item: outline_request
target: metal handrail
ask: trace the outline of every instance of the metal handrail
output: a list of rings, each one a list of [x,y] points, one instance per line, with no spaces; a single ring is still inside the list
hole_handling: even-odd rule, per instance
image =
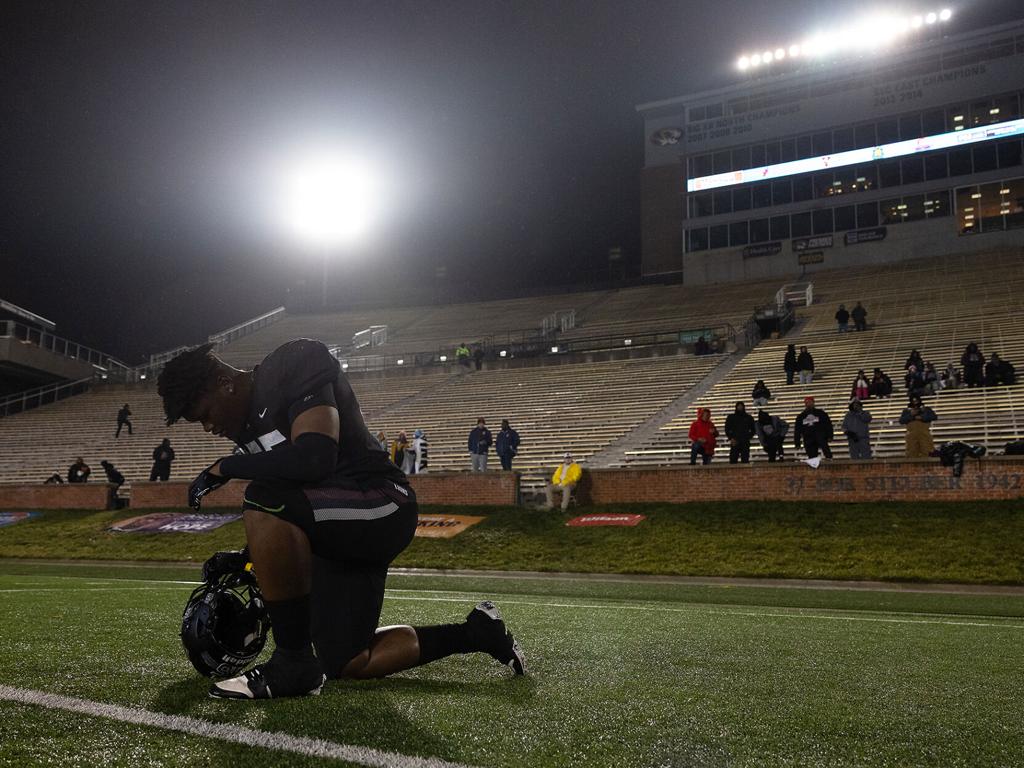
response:
[[[95,377],[88,377],[69,382],[61,382],[40,387],[13,394],[0,399],[0,417],[12,415],[77,394],[88,391]]]

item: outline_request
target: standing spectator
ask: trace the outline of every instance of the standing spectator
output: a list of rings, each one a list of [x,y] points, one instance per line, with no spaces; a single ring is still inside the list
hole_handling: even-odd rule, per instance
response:
[[[470,359],[471,353],[469,347],[463,341],[456,350],[455,354],[458,364],[468,369],[470,365]]]
[[[428,464],[428,442],[422,429],[416,429],[414,433],[414,437],[412,445],[412,449],[409,453],[411,460],[411,466],[412,474],[419,474],[425,472]]]
[[[513,458],[517,455],[520,439],[517,431],[511,428],[507,419],[503,419],[501,423],[501,429],[498,434],[496,440],[496,451],[501,463],[502,469],[506,471],[511,471]]]
[[[694,466],[699,455],[704,465],[710,464],[715,449],[718,430],[710,419],[711,411],[706,408],[698,408],[696,420],[691,423],[689,430],[689,438],[691,442],[690,464]]]
[[[771,415],[767,410],[759,410],[756,426],[756,431],[760,444],[767,454],[769,463],[784,459],[784,440],[789,427],[788,423],[776,416]]]
[[[983,378],[984,358],[976,342],[970,342],[966,348],[961,358],[961,364],[963,368],[963,374],[964,382],[968,388],[982,386]]]
[[[844,418],[842,425],[843,432],[847,439],[850,459],[872,459],[872,453],[870,438],[870,423],[873,415],[863,409],[862,402],[856,398],[851,400],[848,411]]]
[[[870,395],[876,398],[882,399],[891,397],[893,388],[892,382],[889,376],[883,372],[879,367],[873,368],[873,376],[869,386]]]
[[[128,404],[126,402],[117,414],[117,429],[115,433],[115,439],[117,439],[123,427],[127,426],[129,435],[133,434],[132,422],[128,419],[132,414]]]
[[[388,442],[384,431],[379,431],[376,436],[377,443],[383,451],[387,452],[389,451]]]
[[[802,346],[799,356],[797,358],[797,368],[799,372],[799,376],[800,384],[809,384],[813,382],[814,364],[813,358],[806,346]]]
[[[75,462],[69,468],[67,478],[68,483],[83,483],[87,482],[92,469],[84,462],[83,457],[77,457]]]
[[[486,471],[489,451],[492,441],[492,435],[485,425],[485,419],[481,416],[477,421],[477,426],[470,432],[468,440],[468,447],[471,457],[471,465],[472,471]]]
[[[940,376],[939,381],[942,389],[955,389],[959,387],[961,379],[959,371],[953,362],[950,362]]]
[[[567,452],[564,454],[563,461],[555,470],[550,481],[545,488],[547,506],[549,510],[554,508],[553,495],[555,490],[561,490],[562,495],[561,506],[563,511],[568,507],[572,493],[582,476],[582,471],[579,464],[575,462],[571,454]]]
[[[904,367],[905,371],[910,369],[912,367],[918,371],[922,371],[924,367],[924,362],[920,352],[916,349],[912,349],[905,363]]]
[[[737,401],[734,412],[728,416],[725,423],[725,432],[730,445],[729,458],[729,463],[734,464],[738,461],[749,464],[750,444],[756,433],[754,419],[745,410],[745,404],[741,401]]]
[[[752,398],[754,405],[763,406],[767,404],[772,398],[771,392],[770,390],[763,380],[759,379],[755,384],[752,393]]]
[[[856,399],[862,402],[870,397],[870,383],[867,378],[864,370],[860,369],[857,373],[851,391],[851,398]]]
[[[859,332],[866,330],[866,322],[867,310],[862,305],[860,301],[858,301],[853,309],[851,314],[854,322],[855,330]]]
[[[835,315],[838,327],[838,333],[844,333],[849,331],[849,325],[850,313],[846,309],[844,304],[840,304],[838,310]]]
[[[473,351],[472,355],[476,371],[480,371],[482,368],[482,363],[485,356],[485,352],[481,346],[476,346]]]
[[[711,348],[709,343],[702,334],[695,343],[694,350],[694,354],[698,356],[710,354],[711,352]]]
[[[389,452],[392,463],[400,468],[405,465],[405,455],[410,449],[410,447],[407,435],[404,431],[400,431],[397,438],[392,444]]]
[[[924,406],[920,397],[915,395],[910,398],[908,407],[904,409],[899,419],[900,423],[906,425],[906,433],[905,442],[907,458],[927,458],[934,450],[934,444],[930,430],[930,423],[938,419],[937,415],[931,408]]]
[[[791,386],[794,382],[794,374],[798,371],[797,354],[794,344],[788,344],[784,359],[784,369],[786,376],[786,384]]]
[[[152,457],[153,463],[149,478],[150,482],[157,481],[168,481],[171,469],[171,464],[176,456],[168,438],[164,438],[161,443],[154,449]]]
[[[797,417],[794,433],[796,450],[800,450],[802,442],[809,459],[815,459],[821,453],[828,459],[832,459],[832,454],[829,444],[834,437],[833,424],[828,414],[823,410],[815,407],[815,397],[806,397],[804,400],[805,408]]]

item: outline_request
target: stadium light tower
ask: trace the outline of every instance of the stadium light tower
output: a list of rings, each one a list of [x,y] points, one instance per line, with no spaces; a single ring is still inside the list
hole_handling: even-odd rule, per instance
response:
[[[304,157],[291,168],[285,180],[284,197],[284,220],[292,235],[307,247],[319,253],[323,261],[322,304],[327,305],[328,263],[330,256],[342,248],[348,248],[365,238],[373,223],[379,198],[376,181],[366,163],[356,157],[337,152],[316,152]]]

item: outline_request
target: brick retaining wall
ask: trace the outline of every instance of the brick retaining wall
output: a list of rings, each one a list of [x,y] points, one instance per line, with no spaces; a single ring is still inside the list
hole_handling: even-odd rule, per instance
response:
[[[692,501],[739,500],[818,500],[840,502],[1012,499],[1024,497],[1024,457],[994,457],[981,460],[967,460],[961,478],[953,478],[950,468],[941,466],[936,459],[890,461],[825,461],[816,471],[801,462],[768,463],[764,462],[735,466],[726,463],[692,467],[587,470],[580,492],[581,501],[598,504],[644,502],[680,503]]]

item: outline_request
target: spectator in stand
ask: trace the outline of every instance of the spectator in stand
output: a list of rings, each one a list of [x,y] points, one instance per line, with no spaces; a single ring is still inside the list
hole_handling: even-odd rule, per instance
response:
[[[474,349],[472,354],[476,371],[480,371],[482,368],[482,363],[485,356],[485,352],[481,346],[476,346]]]
[[[414,433],[414,437],[411,451],[409,451],[412,474],[420,474],[426,471],[428,463],[428,442],[422,429],[416,429]]]
[[[812,383],[814,370],[814,361],[806,346],[802,346],[800,353],[797,358],[797,366],[799,373],[800,384],[808,384]]]
[[[492,441],[492,434],[486,426],[485,418],[481,417],[477,419],[477,426],[470,432],[468,440],[468,447],[471,457],[471,465],[472,471],[486,471],[489,451]]]
[[[983,380],[984,358],[976,342],[970,342],[966,348],[961,358],[961,364],[963,368],[963,378],[964,382],[968,388],[982,386]]]
[[[794,344],[788,344],[784,359],[784,369],[786,376],[786,384],[791,386],[794,382],[794,376],[798,370],[797,355]]]
[[[702,355],[706,355],[711,353],[711,346],[702,334],[695,343],[694,348],[694,354],[699,356]]]
[[[809,460],[816,459],[820,453],[829,459],[833,458],[829,444],[834,437],[833,424],[828,414],[823,410],[815,407],[815,397],[804,398],[805,409],[797,416],[794,432],[796,450],[800,450],[802,443]]]
[[[128,404],[126,402],[117,414],[117,428],[115,434],[115,439],[117,439],[123,427],[127,426],[129,435],[133,434],[132,422],[128,419],[132,414]]]
[[[904,367],[905,371],[910,369],[912,367],[916,369],[916,371],[922,371],[924,367],[924,362],[920,352],[916,349],[912,349],[905,363]]]
[[[392,444],[389,452],[391,460],[396,466],[400,468],[405,465],[405,455],[410,449],[410,447],[407,435],[404,431],[400,431],[397,438]]]
[[[851,400],[848,411],[844,418],[842,425],[843,432],[847,439],[850,459],[872,459],[872,453],[870,439],[870,424],[872,417],[868,411],[864,410],[862,402],[856,398]]]
[[[560,490],[562,494],[561,507],[563,511],[568,507],[573,490],[581,479],[582,473],[581,467],[574,460],[569,452],[564,454],[563,461],[555,470],[550,481],[545,488],[547,507],[550,510],[554,508],[554,502],[553,495],[555,490]]]
[[[933,363],[926,361],[924,370],[922,374],[923,384],[923,389],[925,394],[934,394],[942,388],[939,379],[939,375]]]
[[[881,399],[888,398],[892,396],[893,385],[889,376],[883,372],[879,367],[873,368],[873,376],[869,386],[871,396]]]
[[[756,433],[755,423],[753,417],[745,411],[745,404],[741,401],[737,401],[734,412],[728,416],[725,423],[725,432],[730,446],[729,457],[729,463],[734,464],[738,461],[749,464],[750,452],[750,444]]]
[[[859,332],[866,330],[866,324],[867,310],[862,305],[860,301],[858,301],[852,311],[851,315],[854,322],[855,330]]]
[[[950,362],[942,373],[939,380],[942,389],[954,389],[960,387],[961,379],[960,374],[954,363]]]
[[[908,407],[904,409],[899,419],[900,423],[906,425],[906,433],[905,442],[907,458],[927,458],[934,450],[934,444],[930,430],[930,424],[938,418],[932,409],[923,405],[921,398],[916,396],[911,396]]]
[[[849,331],[850,312],[846,309],[844,304],[840,304],[838,310],[835,315],[839,333],[844,333]]]
[[[160,481],[168,481],[171,469],[171,464],[176,456],[168,438],[164,438],[161,443],[154,449],[152,457],[153,463],[149,478],[149,482]]]
[[[756,433],[762,447],[767,454],[769,463],[784,459],[784,440],[789,427],[788,423],[776,416],[772,415],[767,411],[763,409],[759,411],[756,426]]]
[[[870,383],[864,370],[860,369],[857,373],[851,389],[851,398],[862,402],[870,398]]]
[[[704,465],[710,464],[716,445],[716,440],[719,433],[710,418],[711,414],[710,409],[704,408],[698,408],[696,420],[691,423],[689,430],[689,438],[691,442],[690,464],[695,465],[699,455]]]
[[[997,353],[992,353],[989,362],[985,364],[984,375],[984,386],[989,387],[1000,385],[1011,385],[1015,383],[1015,371],[1014,366],[1007,361],[1001,359]]]
[[[69,467],[67,478],[68,483],[83,483],[87,482],[92,469],[84,462],[83,457],[77,457],[76,461]]]
[[[506,471],[511,471],[512,467],[512,461],[517,454],[520,441],[517,431],[511,428],[508,419],[503,419],[501,423],[501,429],[498,434],[495,442],[496,451],[501,463],[502,469]]]
[[[765,406],[772,398],[771,392],[770,390],[763,380],[758,380],[755,384],[752,393],[752,399],[754,404],[758,406]]]
[[[471,353],[469,347],[463,341],[456,350],[455,354],[458,364],[468,369],[470,365],[470,361]]]
[[[924,379],[922,374],[916,365],[911,365],[907,368],[904,379],[905,381],[905,386],[908,396],[919,395],[924,392]]]

